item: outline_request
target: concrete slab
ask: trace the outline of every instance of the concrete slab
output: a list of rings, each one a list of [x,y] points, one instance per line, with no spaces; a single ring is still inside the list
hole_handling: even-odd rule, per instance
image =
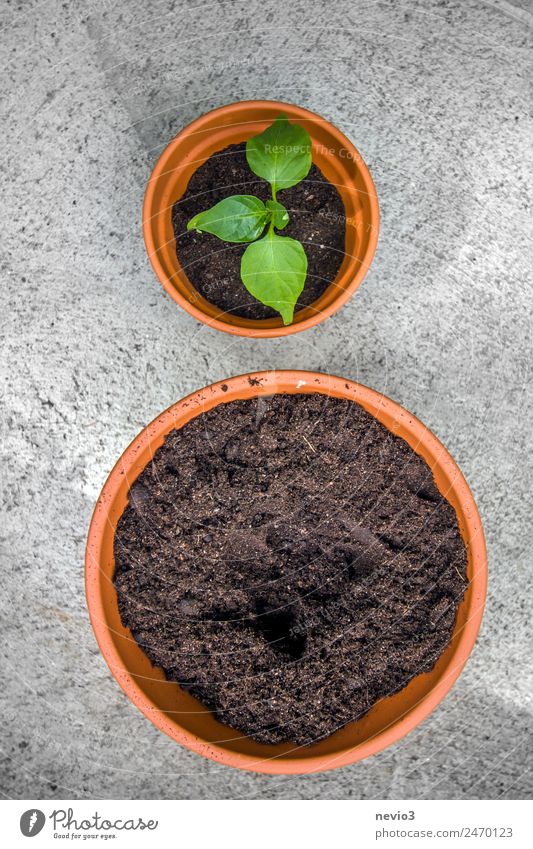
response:
[[[531,351],[531,134],[527,91],[533,20],[527,2],[335,2],[169,2],[36,2],[3,5],[2,64],[8,92],[3,104],[2,323],[3,456],[1,605],[7,686],[3,686],[3,795],[18,798],[521,798],[531,795],[531,570]],[[83,546],[94,501],[114,461],[142,426],[179,397],[216,379],[256,368],[315,368],[357,379],[399,400],[432,428],[460,463],[478,501],[489,543],[491,578],[487,610],[479,642],[456,688],[429,720],[402,742],[367,762],[327,774],[296,778],[271,778],[234,771],[200,759],[162,736],[133,708],[109,674],[90,630],[83,593]],[[335,317],[314,331],[281,340],[249,342],[207,330],[179,309],[162,291],[148,264],[140,229],[143,189],[157,154],[180,128],[202,112],[231,101],[259,97],[284,99],[307,106],[335,122],[358,146],[374,174],[382,210],[381,236],[374,264],[357,296]]]

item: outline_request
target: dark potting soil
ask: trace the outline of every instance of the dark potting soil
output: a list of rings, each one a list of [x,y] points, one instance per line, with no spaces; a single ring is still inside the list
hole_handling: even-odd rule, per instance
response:
[[[256,320],[280,316],[274,310],[259,303],[245,289],[240,276],[240,264],[246,245],[227,243],[210,234],[187,231],[187,223],[195,215],[233,194],[252,194],[265,201],[271,198],[270,185],[252,172],[247,163],[244,144],[230,146],[207,160],[190,179],[186,193],[172,208],[172,218],[178,260],[193,285],[204,298],[222,310],[242,317]],[[311,304],[320,297],[335,278],[343,260],[345,247],[345,210],[338,191],[313,164],[307,178],[294,187],[278,192],[277,198],[286,208],[289,214],[289,223],[279,234],[299,240],[303,244],[308,260],[308,274],[296,311]]]
[[[222,404],[169,434],[130,491],[129,501],[115,534],[116,586],[121,618],[152,662],[214,712],[220,721],[261,742],[310,744],[365,714],[378,700],[402,689],[416,674],[430,671],[450,640],[457,609],[466,587],[466,553],[453,507],[439,494],[427,465],[411,448],[353,402],[316,395],[278,395]]]

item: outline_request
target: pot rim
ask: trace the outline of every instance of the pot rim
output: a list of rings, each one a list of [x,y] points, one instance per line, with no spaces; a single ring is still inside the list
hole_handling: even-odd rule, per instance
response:
[[[482,620],[488,580],[487,555],[481,520],[472,494],[458,466],[443,445],[423,423],[400,405],[381,393],[355,381],[314,371],[279,370],[252,372],[222,380],[191,393],[169,407],[141,431],[124,451],[106,480],[94,510],[88,534],[85,561],[85,587],[90,620],[98,645],[113,676],[130,700],[159,730],[194,752],[222,764],[254,772],[273,774],[305,774],[324,771],[354,763],[380,751],[402,738],[422,722],[444,698],[459,676],[474,646]],[[195,735],[175,720],[170,724],[157,704],[144,693],[125,665],[111,637],[102,599],[102,593],[115,592],[113,584],[105,578],[100,567],[103,539],[108,521],[107,506],[112,504],[136,460],[136,456],[145,439],[150,443],[221,403],[230,403],[245,391],[247,397],[284,393],[299,394],[319,393],[333,397],[342,397],[360,404],[391,431],[395,432],[377,413],[398,422],[435,462],[435,468],[444,473],[449,484],[447,492],[453,494],[461,506],[469,565],[473,572],[470,582],[472,611],[463,627],[454,630],[452,640],[458,639],[453,655],[434,686],[426,695],[378,732],[359,744],[342,748],[335,754],[286,759],[283,755],[262,759],[254,755],[232,751]],[[130,479],[129,487],[140,472]]]
[[[181,129],[164,149],[158,159],[149,178],[145,192],[142,215],[143,236],[149,260],[156,275],[165,290],[175,302],[196,319],[207,326],[230,334],[252,338],[270,338],[291,335],[310,328],[326,320],[347,302],[362,282],[373,260],[379,236],[380,214],[376,190],[370,171],[356,147],[333,123],[312,111],[286,101],[268,100],[244,100],[218,107],[203,114]],[[190,302],[170,281],[159,258],[151,224],[152,220],[159,212],[153,205],[157,182],[167,171],[167,164],[184,137],[201,132],[208,120],[218,115],[222,118],[253,108],[274,106],[290,111],[289,119],[305,119],[326,125],[341,146],[347,150],[357,163],[357,167],[364,183],[371,211],[370,220],[372,224],[367,247],[362,258],[347,283],[339,288],[338,294],[330,304],[301,321],[275,327],[260,326],[269,320],[258,320],[242,319],[244,325],[235,325],[223,320],[226,312],[220,311],[215,317],[211,317],[195,304]],[[312,303],[307,309],[313,309]]]

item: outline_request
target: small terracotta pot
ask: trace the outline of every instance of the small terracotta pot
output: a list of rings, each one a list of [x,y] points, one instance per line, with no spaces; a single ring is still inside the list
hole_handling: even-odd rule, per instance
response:
[[[86,552],[86,592],[91,621],[99,646],[111,671],[129,698],[157,727],[179,743],[204,756],[230,766],[266,773],[293,774],[321,771],[353,763],[378,752],[400,739],[426,718],[455,683],[473,647],[481,623],[487,584],[487,561],[483,531],[475,502],[457,465],[436,437],[417,419],[393,401],[373,390],[345,379],[314,372],[280,371],[234,377],[196,392],[170,407],[139,434],[114,467],[98,500],[91,523]],[[116,525],[127,504],[128,490],[170,431],[221,403],[277,393],[317,393],[356,401],[393,433],[403,438],[431,467],[439,490],[454,507],[468,555],[468,588],[459,609],[451,642],[430,673],[417,675],[402,691],[377,703],[363,718],[344,727],[325,740],[308,747],[259,744],[220,723],[197,700],[166,679],[161,669],[154,668],[120,620],[116,593],[112,582],[114,571],[113,543]]]
[[[375,187],[367,167],[353,144],[332,124],[311,111],[287,103],[274,101],[243,101],[213,110],[194,121],[182,130],[165,149],[154,168],[146,189],[143,211],[143,228],[145,243],[151,263],[158,278],[172,298],[199,321],[225,332],[250,337],[269,337],[284,336],[310,328],[330,316],[346,302],[360,285],[371,263],[378,239],[379,223],[379,210]],[[210,156],[232,144],[241,143],[263,131],[282,112],[305,127],[312,139],[312,159],[327,179],[337,187],[345,208],[347,222],[345,242],[345,257],[336,278],[320,298],[311,305],[296,313],[292,325],[284,326],[280,317],[262,320],[250,320],[225,313],[202,297],[189,280],[177,259],[171,216],[172,206],[185,192],[191,176]]]

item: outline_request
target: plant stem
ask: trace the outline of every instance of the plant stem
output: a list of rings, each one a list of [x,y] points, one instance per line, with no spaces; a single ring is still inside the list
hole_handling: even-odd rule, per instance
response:
[[[269,235],[271,235],[274,231],[274,213],[272,213],[271,216],[269,226]],[[272,201],[276,202],[276,191],[273,185],[271,184]]]
[[[269,226],[269,235],[273,233],[274,233],[274,213],[272,213],[271,216]],[[272,201],[277,202],[276,193],[276,191],[273,185],[271,184]]]

